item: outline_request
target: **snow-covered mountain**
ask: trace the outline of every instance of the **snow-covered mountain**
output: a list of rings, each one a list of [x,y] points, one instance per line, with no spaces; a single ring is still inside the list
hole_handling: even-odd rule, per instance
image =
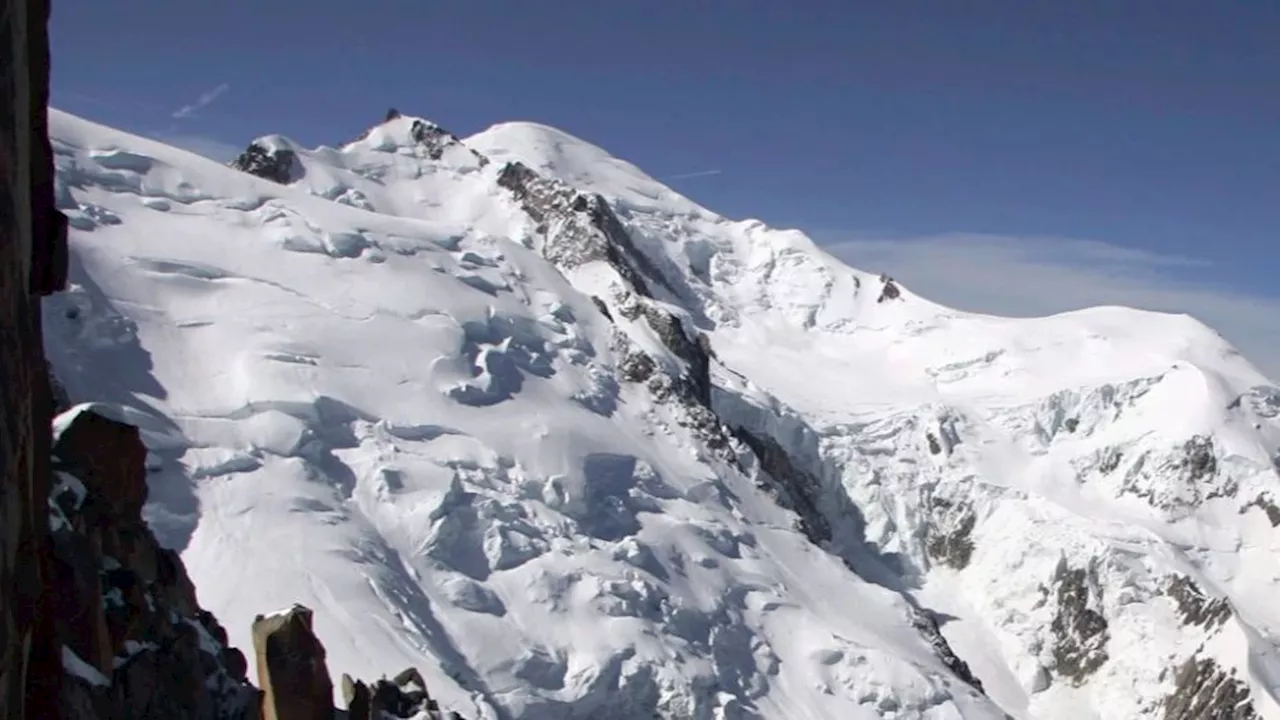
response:
[[[1027,321],[975,315],[937,306],[886,277],[845,267],[800,233],[720,217],[593,145],[539,124],[508,122],[462,140],[426,120],[395,115],[342,148],[306,149],[279,135],[258,139],[232,168],[56,111],[51,114],[60,208],[71,217],[72,288],[45,304],[49,356],[71,399],[117,402],[142,429],[151,454],[148,520],[161,542],[180,551],[201,597],[244,648],[253,616],[299,601],[311,607],[333,671],[369,676],[418,665],[441,703],[474,718],[1280,718],[1280,477],[1280,391],[1212,331],[1191,318],[1104,307]]]

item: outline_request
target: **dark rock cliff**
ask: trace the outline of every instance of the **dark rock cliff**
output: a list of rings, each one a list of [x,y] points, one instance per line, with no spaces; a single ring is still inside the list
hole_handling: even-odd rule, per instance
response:
[[[54,208],[52,153],[46,130],[50,64],[47,26],[50,9],[47,0],[0,0],[0,377],[5,391],[0,392],[0,547],[0,719],[53,718],[62,673],[53,638],[52,595],[49,590],[51,552],[45,509],[50,480],[49,457],[51,407],[50,390],[43,352],[39,298],[63,287],[66,271],[66,218]]]
[[[222,720],[255,718],[258,692],[246,680],[247,663],[242,653],[228,646],[226,630],[197,604],[194,588],[177,553],[160,547],[141,516],[147,495],[145,461],[147,452],[136,427],[111,419],[90,406],[78,406],[58,417],[53,452],[54,485],[47,504],[47,521],[53,540],[53,571],[49,581],[55,594],[54,633],[66,673],[60,694],[61,716],[70,719],[108,718]]]
[[[294,152],[286,148],[270,148],[259,141],[254,141],[237,158],[230,163],[231,167],[280,184],[288,184],[302,177],[302,168]]]
[[[256,618],[252,629],[258,676],[263,688],[263,720],[325,720],[332,717],[332,685],[327,668],[324,648],[313,632],[312,611],[299,604],[284,612]]]

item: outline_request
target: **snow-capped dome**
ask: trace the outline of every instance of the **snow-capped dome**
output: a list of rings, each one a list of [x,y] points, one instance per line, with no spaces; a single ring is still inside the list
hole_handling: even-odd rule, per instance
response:
[[[423,118],[395,116],[347,146],[309,150],[275,139],[259,146],[269,159],[287,151],[302,170],[272,182],[55,111],[51,113],[61,207],[71,219],[72,288],[45,305],[50,359],[72,402],[105,401],[129,408],[153,454],[149,522],[164,543],[180,550],[201,595],[242,647],[256,614],[300,602],[312,608],[331,671],[366,677],[417,665],[440,703],[473,718],[963,718],[1212,717],[1245,711],[1278,719],[1280,553],[1279,392],[1217,335],[1190,318],[1107,307],[1023,321],[970,314],[938,306],[887,277],[842,265],[800,232],[719,217],[592,144],[535,123],[503,123],[462,142]]]

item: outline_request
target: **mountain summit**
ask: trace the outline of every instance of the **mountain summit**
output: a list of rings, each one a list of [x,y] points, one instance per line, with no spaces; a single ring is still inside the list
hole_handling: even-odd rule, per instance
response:
[[[218,615],[232,645],[250,647],[253,618],[276,607],[309,606],[332,672],[368,677],[415,665],[441,705],[471,718],[815,718],[1280,718],[1280,612],[1273,601],[1280,584],[1280,391],[1210,329],[1191,318],[1107,307],[1020,321],[965,313],[933,304],[887,276],[845,267],[799,232],[720,217],[597,147],[542,124],[506,123],[461,139],[428,120],[395,113],[346,146],[309,149],[278,135],[257,139],[230,167],[55,111],[50,113],[59,206],[71,222],[71,287],[45,303],[48,356],[71,401],[110,402],[143,431],[151,491],[145,518],[163,545],[180,553],[203,604]]]

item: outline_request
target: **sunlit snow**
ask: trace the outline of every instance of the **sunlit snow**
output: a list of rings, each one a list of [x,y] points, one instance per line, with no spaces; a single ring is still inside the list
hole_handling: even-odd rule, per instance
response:
[[[346,146],[308,150],[276,135],[261,142],[298,155],[288,186],[257,178],[186,152],[52,111],[59,206],[71,219],[72,287],[45,304],[50,359],[73,400],[118,404],[143,431],[151,456],[149,522],[163,544],[180,550],[202,600],[246,649],[253,617],[297,602],[312,608],[331,672],[378,678],[417,665],[443,706],[475,718],[1004,718],[1154,718],[1187,657],[1211,657],[1249,683],[1258,712],[1278,719],[1280,536],[1266,508],[1279,502],[1280,392],[1210,329],[1190,318],[1105,307],[1027,321],[972,315],[938,306],[872,272],[848,269],[797,232],[717,216],[600,149],[546,126],[509,122],[460,141],[442,135],[430,151],[414,138],[413,117],[393,119]],[[605,198],[656,273],[655,298],[705,332],[715,353],[713,405],[722,422],[776,443],[813,482],[832,535],[821,549],[758,483],[751,453],[727,462],[645,385],[620,379],[617,332],[664,364],[678,363],[644,323],[626,320],[609,291],[614,275],[602,262],[563,272],[540,255],[537,224],[495,180],[508,160]],[[1090,610],[1106,620],[1105,662],[1076,682],[1063,676],[1053,637],[1062,578],[1088,577]],[[1185,624],[1166,586],[1182,574],[1235,610],[1222,629]],[[985,685],[985,696],[951,673],[912,621],[915,606],[933,611],[948,642]],[[967,545],[963,563],[938,559],[943,530]]]

